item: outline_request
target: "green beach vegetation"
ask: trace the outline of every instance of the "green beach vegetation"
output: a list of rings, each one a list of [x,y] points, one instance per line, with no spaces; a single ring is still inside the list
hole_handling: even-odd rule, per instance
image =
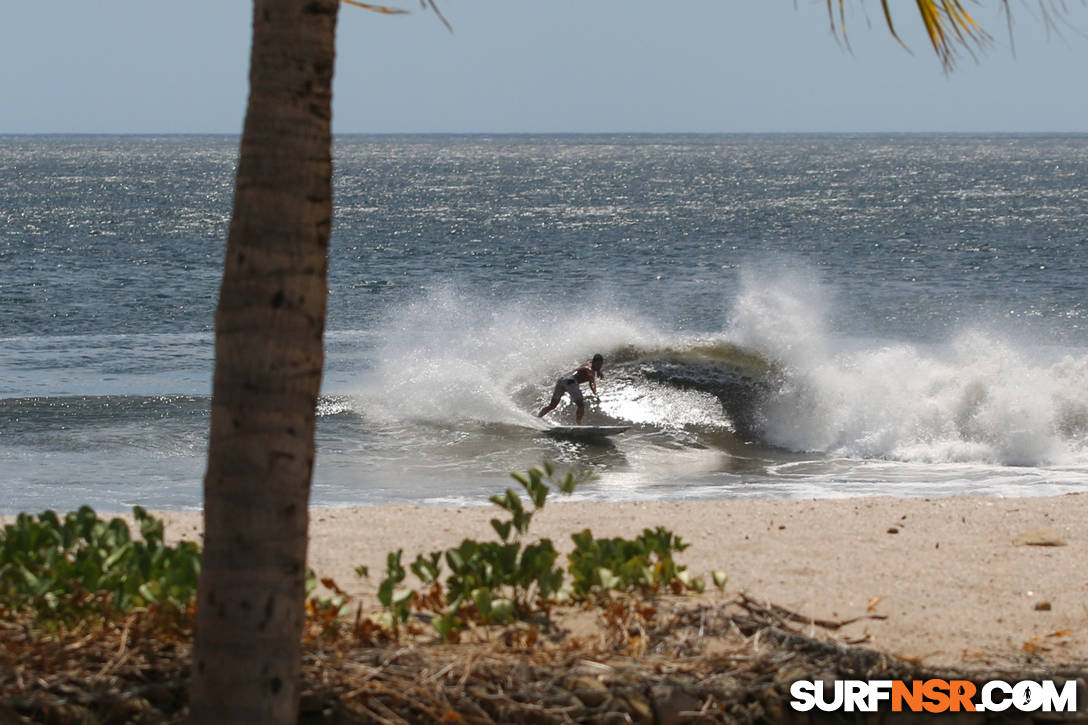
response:
[[[164,543],[164,524],[137,505],[132,511],[140,536],[134,538],[127,523],[120,518],[102,519],[88,506],[60,517],[50,509],[36,516],[23,513],[0,532],[0,610],[32,612],[38,624],[48,627],[76,624],[83,620],[106,619],[141,609],[165,613],[178,620],[191,616],[200,568],[201,549],[190,541],[171,546]]]
[[[489,500],[505,514],[489,521],[499,540],[465,539],[456,547],[418,555],[407,568],[402,564],[403,548],[387,553],[386,572],[375,594],[381,610],[368,619],[378,627],[368,631],[395,637],[415,613],[424,613],[441,638],[455,639],[468,622],[484,625],[533,620],[546,622],[553,606],[568,603],[600,604],[615,592],[649,595],[704,591],[705,580],[692,575],[673,557],[690,545],[665,527],[648,528],[634,538],[596,539],[588,528],[570,535],[574,545],[565,568],[557,564],[560,554],[550,539],[526,541],[533,516],[543,509],[553,488],[566,495],[591,476],[570,472],[559,478],[550,463],[511,475],[520,485],[524,494],[509,488]],[[0,609],[12,615],[28,614],[37,627],[52,629],[103,622],[136,613],[168,614],[172,623],[192,623],[202,551],[195,542],[164,543],[164,523],[139,506],[132,509],[138,537],[121,517],[104,519],[86,505],[62,517],[50,509],[38,515],[20,514],[0,532]],[[328,627],[349,609],[354,600],[331,580],[307,570],[308,614]],[[409,570],[418,578],[419,588],[405,586]],[[724,586],[724,572],[712,572],[714,584]],[[331,597],[318,591],[319,582],[334,593]],[[367,567],[358,567],[355,573],[368,578]]]
[[[125,518],[103,518],[86,506],[62,516],[50,510],[37,515],[20,514],[0,532],[0,668],[0,714],[18,718],[15,722],[174,722],[189,716],[185,694],[190,668],[185,644],[192,636],[202,550],[195,542],[165,543],[164,522],[138,506],[133,509],[134,533]],[[560,477],[548,463],[511,475],[521,485],[489,499],[503,513],[490,520],[495,539],[465,539],[456,547],[420,554],[406,567],[402,562],[403,548],[387,553],[386,572],[374,593],[379,608],[364,615],[364,601],[341,590],[334,581],[308,569],[304,647],[375,648],[398,642],[412,647],[431,642],[463,642],[466,630],[473,631],[472,643],[516,637],[526,648],[561,629],[552,615],[585,609],[619,629],[632,620],[645,627],[660,594],[680,595],[704,591],[704,579],[692,576],[674,557],[690,545],[665,527],[647,528],[633,538],[595,538],[589,528],[572,534],[565,567],[551,539],[529,540],[530,525],[554,489],[566,495],[590,476],[570,473]],[[712,572],[714,584],[724,587],[724,572]],[[160,681],[153,699],[149,699],[148,683]],[[419,583],[406,586],[410,570]],[[367,568],[358,567],[355,573],[367,578]],[[343,693],[328,692],[334,702]]]
[[[437,633],[445,639],[455,639],[469,621],[485,624],[547,619],[552,606],[564,603],[605,603],[613,592],[642,594],[701,592],[705,589],[705,579],[694,577],[673,558],[690,545],[664,527],[648,528],[634,538],[595,539],[589,528],[571,535],[575,548],[567,556],[568,581],[563,569],[556,565],[559,553],[550,538],[525,542],[533,516],[543,509],[553,487],[567,495],[588,476],[570,472],[558,479],[552,466],[547,463],[513,475],[527,497],[511,488],[489,500],[505,513],[505,518],[495,517],[489,522],[498,536],[498,541],[464,540],[456,547],[419,555],[409,567],[427,589],[422,591],[402,586],[407,574],[401,562],[402,549],[388,553],[386,575],[379,586],[378,599],[383,608],[382,625],[395,629],[409,621],[414,608],[426,613]],[[716,570],[711,576],[719,589],[725,585],[725,573]]]

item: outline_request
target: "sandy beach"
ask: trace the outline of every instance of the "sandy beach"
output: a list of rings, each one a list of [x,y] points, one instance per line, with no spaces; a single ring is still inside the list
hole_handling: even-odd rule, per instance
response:
[[[531,536],[551,538],[562,552],[570,549],[570,534],[589,527],[596,536],[635,536],[645,527],[663,525],[693,544],[678,559],[698,576],[720,568],[730,576],[725,592],[703,596],[729,598],[743,592],[814,618],[841,621],[872,614],[833,633],[843,642],[867,638],[864,644],[923,664],[977,666],[1029,663],[1088,663],[1088,533],[1088,494],[1039,498],[942,498],[926,499],[881,497],[825,500],[732,500],[692,502],[550,503],[533,521]],[[497,511],[491,506],[447,508],[395,505],[312,510],[310,566],[352,594],[369,595],[381,580],[387,551],[403,547],[406,562],[421,553],[457,544],[464,538],[486,539],[494,535],[488,523]],[[169,537],[192,539],[199,536],[199,514],[164,512]],[[370,567],[371,581],[361,580],[353,572],[359,564]],[[832,636],[814,627],[815,636]]]

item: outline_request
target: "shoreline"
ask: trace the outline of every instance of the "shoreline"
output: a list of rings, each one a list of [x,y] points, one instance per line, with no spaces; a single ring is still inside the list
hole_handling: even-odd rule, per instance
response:
[[[596,537],[637,536],[645,527],[665,526],[692,545],[676,557],[696,577],[721,568],[729,577],[724,594],[711,587],[702,599],[728,601],[742,593],[812,618],[840,621],[862,618],[831,633],[814,627],[809,635],[854,642],[927,666],[974,667],[1088,663],[1088,510],[1088,493],[1072,493],[1048,497],[1014,498],[969,497],[919,498],[876,497],[798,500],[736,499],[690,502],[551,502],[534,517],[527,539],[550,537],[562,556],[572,548],[570,535],[590,527]],[[319,577],[331,577],[343,590],[360,597],[365,609],[376,607],[373,595],[384,574],[386,553],[401,547],[405,564],[419,554],[456,545],[464,538],[495,539],[489,522],[497,513],[495,506],[443,507],[402,504],[311,510],[309,564]],[[168,540],[200,541],[202,520],[199,512],[153,511],[165,523]],[[370,580],[362,580],[353,573],[360,564],[370,568]]]

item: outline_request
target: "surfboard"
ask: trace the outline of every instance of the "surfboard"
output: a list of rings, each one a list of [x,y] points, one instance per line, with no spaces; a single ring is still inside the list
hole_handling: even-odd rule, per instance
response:
[[[545,429],[545,433],[553,437],[564,438],[576,440],[586,440],[601,439],[628,431],[629,426],[599,426],[583,425],[581,426],[555,426]]]

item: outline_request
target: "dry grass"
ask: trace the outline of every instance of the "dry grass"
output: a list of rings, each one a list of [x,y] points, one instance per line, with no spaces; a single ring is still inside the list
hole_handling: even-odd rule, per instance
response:
[[[786,704],[789,685],[794,679],[985,679],[1074,678],[1088,679],[1085,665],[1021,665],[1015,671],[967,672],[934,671],[834,637],[841,622],[813,621],[791,611],[743,597],[724,604],[678,599],[617,598],[598,608],[567,612],[555,620],[593,624],[570,629],[539,625],[473,631],[461,644],[435,644],[419,631],[384,643],[372,629],[350,621],[324,621],[311,624],[303,661],[302,723],[556,723],[787,722],[797,720]],[[185,715],[189,661],[188,631],[151,616],[135,615],[113,625],[49,634],[38,633],[8,615],[0,627],[0,723],[138,723],[183,722]]]

